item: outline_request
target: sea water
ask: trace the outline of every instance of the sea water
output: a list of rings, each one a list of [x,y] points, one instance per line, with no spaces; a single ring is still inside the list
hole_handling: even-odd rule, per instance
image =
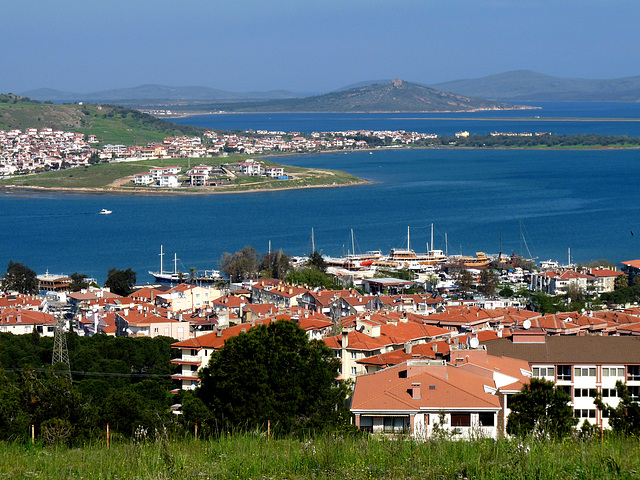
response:
[[[249,244],[263,254],[270,247],[298,255],[310,253],[312,228],[317,249],[331,256],[350,252],[353,228],[357,253],[368,250],[406,247],[409,226],[411,248],[424,252],[434,223],[434,248],[457,254],[512,252],[567,263],[569,247],[575,263],[604,258],[617,262],[640,257],[640,208],[635,200],[635,185],[640,173],[639,150],[595,150],[577,151],[405,149],[367,152],[339,152],[277,159],[283,164],[343,170],[373,182],[362,186],[218,195],[155,197],[144,196],[16,193],[0,195],[0,270],[11,260],[22,262],[40,273],[84,273],[103,282],[110,267],[134,269],[140,281],[152,280],[147,270],[158,270],[160,245],[165,249],[164,268],[172,270],[174,251],[178,258],[178,270],[188,272],[191,266],[200,270],[216,268],[222,252],[234,252]],[[276,115],[229,115],[229,127],[220,126],[220,115],[210,115],[208,128],[228,128],[309,131],[370,128],[428,131],[447,121],[452,131],[546,131],[534,117],[530,130],[523,125],[522,112],[511,121],[495,112],[483,112],[485,119],[463,120],[471,114],[447,114],[452,118],[432,120],[422,129],[417,127],[428,120],[396,120],[401,115],[346,115],[334,114]],[[574,116],[574,111],[591,120],[554,120],[560,133],[596,133],[640,135],[637,119],[640,109],[636,104],[594,104],[570,104],[564,112],[556,103],[553,110],[538,111],[537,115]],[[180,120],[184,123],[204,123],[203,117]],[[113,211],[112,215],[99,215],[102,207]]]

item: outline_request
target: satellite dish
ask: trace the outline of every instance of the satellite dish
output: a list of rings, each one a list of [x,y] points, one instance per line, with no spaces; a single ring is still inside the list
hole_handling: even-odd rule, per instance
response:
[[[527,319],[527,320],[524,321],[522,325],[523,329],[528,330],[531,326],[531,321]]]
[[[469,343],[470,347],[474,349],[478,348],[479,344],[479,340],[476,338],[471,338],[470,342]]]

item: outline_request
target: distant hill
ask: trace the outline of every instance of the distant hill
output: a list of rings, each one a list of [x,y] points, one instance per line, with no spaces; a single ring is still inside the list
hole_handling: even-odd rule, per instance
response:
[[[617,79],[594,80],[565,78],[550,76],[528,70],[518,70],[475,79],[459,80],[430,85],[434,88],[463,95],[498,100],[515,102],[522,101],[599,101],[634,102],[640,101],[640,76]]]
[[[16,95],[0,94],[0,129],[6,130],[49,127],[58,130],[72,131],[96,135],[101,143],[120,143],[130,145],[144,145],[149,142],[162,140],[165,136],[182,135],[201,135],[205,129],[168,122],[132,109],[112,105],[80,104],[57,104],[33,102]]]
[[[142,101],[146,103],[163,102],[194,102],[228,100],[257,100],[291,98],[299,97],[302,95],[283,90],[276,90],[264,92],[251,92],[237,93],[206,87],[197,86],[177,87],[158,85],[141,85],[136,87],[100,91],[89,93],[78,93],[62,91],[48,88],[44,88],[22,92],[22,96],[41,101],[66,102],[100,102],[119,103],[123,102],[132,103]]]
[[[207,106],[213,109],[234,112],[390,112],[450,112],[531,108],[484,100],[440,91],[425,86],[396,79],[386,83],[362,86],[333,92],[326,94],[294,99],[274,100],[259,102],[218,103]]]

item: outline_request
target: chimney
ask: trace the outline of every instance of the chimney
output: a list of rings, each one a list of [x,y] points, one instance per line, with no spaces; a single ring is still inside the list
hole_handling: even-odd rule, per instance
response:
[[[349,344],[348,337],[348,331],[343,331],[342,334],[342,349],[344,349],[348,348]]]
[[[411,342],[407,342],[406,344],[405,342],[405,347],[404,349],[406,354],[412,354],[412,344]]]
[[[421,383],[417,382],[419,383],[412,383],[412,399],[421,399]]]

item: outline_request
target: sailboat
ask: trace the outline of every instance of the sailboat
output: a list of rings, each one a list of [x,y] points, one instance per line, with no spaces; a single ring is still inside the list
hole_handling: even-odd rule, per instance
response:
[[[163,251],[163,247],[161,244],[160,261],[160,270],[155,272],[149,271],[148,273],[154,277],[156,281],[161,282],[170,282],[175,283],[179,282],[184,279],[184,275],[178,273],[177,268],[177,254],[174,254],[174,272],[165,272],[163,269],[163,256],[165,255]]]

